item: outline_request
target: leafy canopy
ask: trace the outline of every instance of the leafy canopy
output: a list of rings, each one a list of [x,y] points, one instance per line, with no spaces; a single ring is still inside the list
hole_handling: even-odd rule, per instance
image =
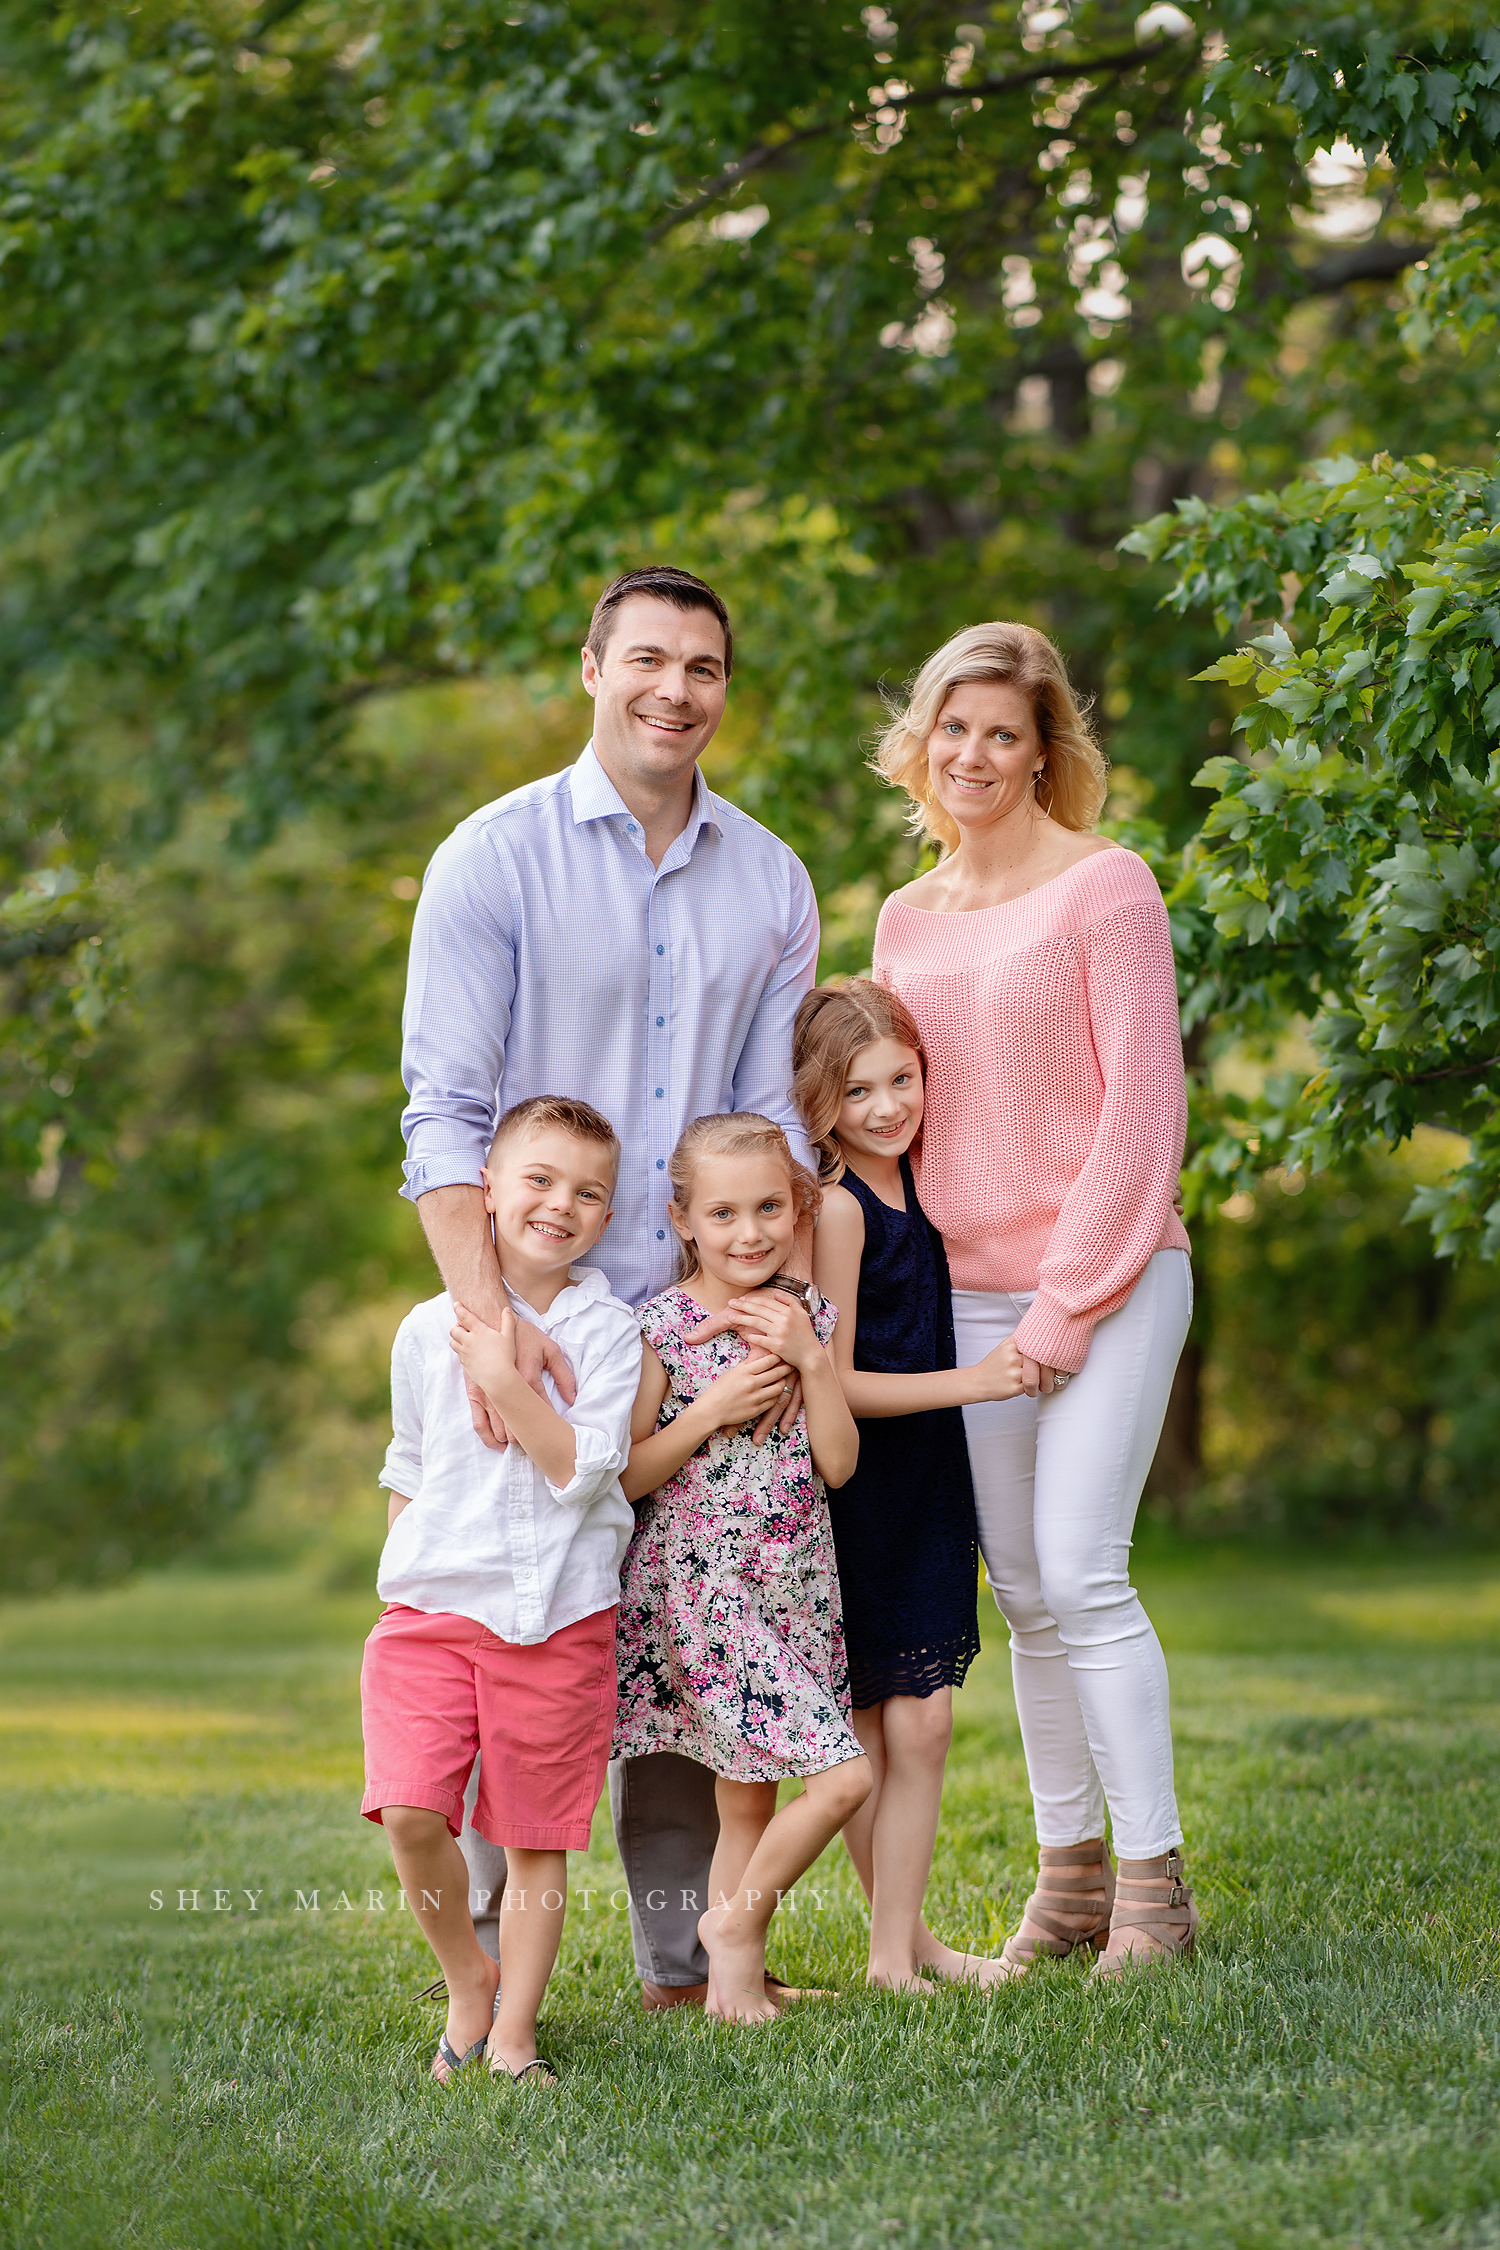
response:
[[[1172,899],[1189,986],[1185,1016],[1256,1032],[1303,1014],[1326,1062],[1288,1116],[1283,1097],[1224,1121],[1196,1154],[1200,1178],[1221,1180],[1272,1144],[1284,1161],[1322,1169],[1372,1140],[1398,1141],[1426,1121],[1472,1137],[1470,1159],[1454,1179],[1418,1197],[1446,1249],[1473,1232],[1485,1257],[1500,1255],[1500,1138],[1494,1124],[1500,1055],[1500,470],[1451,470],[1379,456],[1369,465],[1333,459],[1287,489],[1217,510],[1192,505],[1131,535],[1127,547],[1176,564],[1175,602],[1212,601],[1221,619],[1278,608],[1283,619],[1199,675],[1253,691],[1236,721],[1251,759],[1214,758],[1198,778],[1219,792]]]
[[[148,1550],[233,1505],[275,1444],[292,1307],[390,1245],[368,1215],[393,1187],[393,930],[371,918],[464,796],[376,753],[363,710],[388,692],[498,670],[553,687],[609,571],[663,552],[722,583],[741,622],[733,791],[808,857],[826,904],[827,966],[859,966],[881,890],[910,866],[899,821],[858,758],[878,689],[975,614],[1022,615],[1055,630],[1107,724],[1123,802],[1150,809],[1164,868],[1198,820],[1189,780],[1233,713],[1188,684],[1216,647],[1201,606],[1159,603],[1172,567],[1119,568],[1116,544],[1135,519],[1285,485],[1319,452],[1472,462],[1500,419],[1493,353],[1461,348],[1493,319],[1493,33],[1462,9],[1378,5],[1317,29],[1295,8],[977,5],[966,19],[823,0],[468,0],[169,0],[0,3],[0,1169],[0,1329],[16,1403],[5,1432],[8,1551],[47,1550],[50,1462],[66,1447],[76,1514],[65,1551]],[[1358,228],[1316,166],[1340,134],[1368,152]],[[1324,988],[1311,952],[1300,983],[1266,969],[1267,1005]],[[342,1093],[320,1118],[311,1091],[332,1068]],[[1189,901],[1173,911],[1190,938],[1215,918]],[[81,1318],[105,1340],[74,1364]],[[1337,897],[1316,929],[1343,944]]]

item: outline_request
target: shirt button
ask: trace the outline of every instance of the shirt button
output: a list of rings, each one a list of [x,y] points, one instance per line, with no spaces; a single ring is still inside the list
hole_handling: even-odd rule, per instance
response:
[[[657,955],[660,956],[664,954],[664,947],[662,944],[658,944],[655,949]]]
[[[655,1098],[664,1098],[664,1089],[659,1087],[655,1089]]]
[[[656,1019],[657,1027],[664,1027],[664,1017],[659,1015]]]
[[[665,1169],[665,1160],[659,1158],[656,1162],[656,1168],[659,1170]]]
[[[636,834],[636,824],[633,822],[627,822],[627,833]]]
[[[665,1239],[665,1230],[658,1229],[656,1238],[660,1241]]]

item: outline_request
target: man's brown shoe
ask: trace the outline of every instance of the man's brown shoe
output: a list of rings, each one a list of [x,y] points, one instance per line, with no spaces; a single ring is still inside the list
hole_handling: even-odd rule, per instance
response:
[[[681,1986],[669,1986],[643,1979],[641,1989],[642,2005],[645,2012],[654,2012],[686,2005],[701,2007],[705,2006],[708,1988],[707,1982]]]
[[[684,1986],[667,1986],[648,1980],[642,1980],[642,2004],[644,2012],[655,2012],[685,2005],[702,2007],[706,2004],[707,1982]],[[766,1993],[778,2007],[805,1999],[832,1997],[830,1992],[792,1987],[768,1972],[765,1978]]]

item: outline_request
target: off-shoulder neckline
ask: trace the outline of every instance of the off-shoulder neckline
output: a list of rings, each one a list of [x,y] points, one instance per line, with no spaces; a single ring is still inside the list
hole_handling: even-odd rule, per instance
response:
[[[1070,866],[1013,898],[995,902],[989,906],[958,909],[929,908],[907,899],[904,890],[891,894],[885,902],[886,907],[902,905],[909,911],[926,915],[933,919],[961,919],[974,915],[1004,911],[1033,899],[1093,864],[1109,860],[1122,851],[1131,858],[1139,857],[1124,846],[1110,842],[1106,850],[1087,854]]]

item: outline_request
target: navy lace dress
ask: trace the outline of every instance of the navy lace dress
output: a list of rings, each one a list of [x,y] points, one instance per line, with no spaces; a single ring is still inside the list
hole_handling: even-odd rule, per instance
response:
[[[977,1619],[978,1526],[961,1408],[955,1407],[902,1416],[859,1420],[859,1458],[854,1477],[828,1496],[842,1590],[852,1704],[865,1709],[893,1695],[927,1697],[941,1686],[961,1684],[980,1646]],[[866,1223],[853,1356],[855,1368],[880,1373],[914,1373],[955,1366],[955,1351],[949,1275],[941,1236],[921,1211],[908,1161],[901,1159],[906,1210],[898,1213],[847,1169],[841,1182],[860,1203]]]

